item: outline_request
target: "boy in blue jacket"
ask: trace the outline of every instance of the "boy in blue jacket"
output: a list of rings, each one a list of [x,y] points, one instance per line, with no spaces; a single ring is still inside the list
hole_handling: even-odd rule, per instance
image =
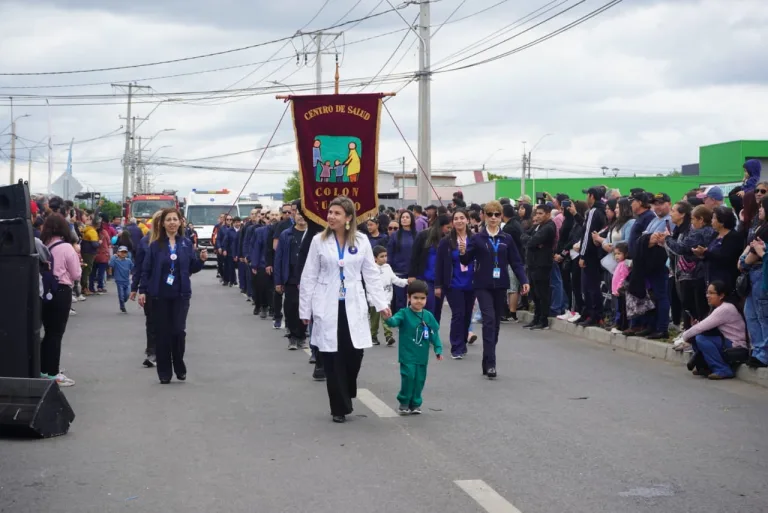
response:
[[[117,288],[120,310],[123,313],[127,313],[125,306],[125,302],[129,300],[131,281],[131,271],[133,268],[133,263],[128,256],[128,249],[124,246],[119,246],[117,253],[110,258],[109,266],[112,270],[113,275]]]

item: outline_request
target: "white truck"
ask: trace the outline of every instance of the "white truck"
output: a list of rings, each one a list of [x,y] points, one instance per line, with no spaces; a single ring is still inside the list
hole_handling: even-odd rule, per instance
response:
[[[200,250],[204,249],[208,250],[208,261],[216,261],[216,254],[213,247],[212,236],[214,227],[218,222],[219,215],[228,213],[233,217],[238,216],[238,193],[227,189],[217,190],[199,190],[193,189],[186,200],[185,215],[187,222],[193,225],[198,235],[198,246]]]

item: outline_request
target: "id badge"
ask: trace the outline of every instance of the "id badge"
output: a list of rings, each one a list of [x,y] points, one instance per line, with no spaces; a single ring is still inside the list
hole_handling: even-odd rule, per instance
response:
[[[346,295],[346,288],[342,285],[339,290],[339,300],[344,300]]]
[[[430,331],[428,327],[426,326],[424,326],[423,331],[423,338],[424,340],[428,340]]]
[[[493,279],[499,279],[501,275],[501,269],[497,267],[496,267],[494,268],[493,269]]]
[[[172,274],[169,274],[166,280],[166,284],[172,286],[174,282],[175,278],[176,277]]]

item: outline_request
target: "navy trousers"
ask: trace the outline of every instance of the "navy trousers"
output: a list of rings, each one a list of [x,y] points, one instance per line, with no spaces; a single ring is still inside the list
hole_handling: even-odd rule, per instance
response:
[[[506,294],[506,289],[479,289],[475,290],[482,318],[483,352],[482,367],[484,374],[488,369],[496,367],[496,348],[500,327],[501,319],[507,311]]]
[[[475,294],[473,290],[448,289],[443,289],[443,293],[447,298],[451,311],[450,337],[451,349],[452,356],[460,356],[467,353],[467,341],[475,298]]]
[[[157,332],[156,345],[156,359],[157,371],[159,379],[171,379],[173,371],[179,376],[188,373],[184,361],[186,334],[186,321],[190,303],[189,298],[158,298],[152,298],[151,306],[154,310],[153,318]]]

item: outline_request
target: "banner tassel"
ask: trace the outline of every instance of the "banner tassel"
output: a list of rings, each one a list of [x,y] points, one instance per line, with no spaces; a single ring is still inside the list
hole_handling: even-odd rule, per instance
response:
[[[424,177],[428,182],[431,188],[435,194],[439,201],[441,206],[443,206],[442,200],[431,181],[427,176],[422,166],[403,133],[387,106],[385,102],[381,102],[387,112],[392,121],[412,155],[416,161],[419,168]]]
[[[230,214],[237,205],[238,200],[244,191],[251,179],[253,175],[259,166],[267,150],[271,148],[271,145],[274,138],[281,125],[284,118],[291,104],[287,104],[285,109],[281,116],[279,121],[263,150],[255,166],[238,194],[234,204],[230,208],[227,214]]]

